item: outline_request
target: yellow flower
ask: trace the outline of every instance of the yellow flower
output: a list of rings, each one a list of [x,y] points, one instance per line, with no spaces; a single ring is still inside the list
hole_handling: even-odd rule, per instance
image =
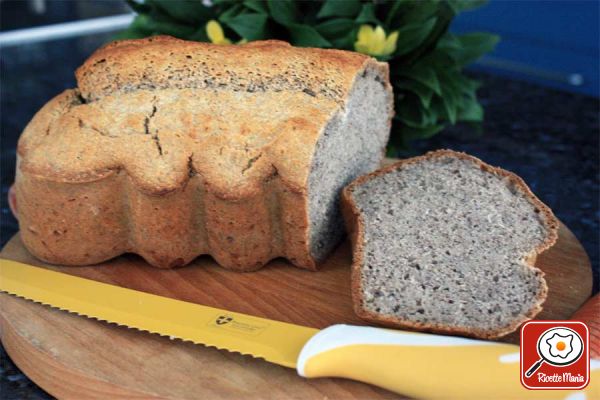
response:
[[[361,53],[374,56],[384,56],[389,55],[395,52],[398,35],[397,31],[393,32],[386,37],[384,29],[380,26],[378,26],[374,29],[369,25],[362,25],[359,30],[356,43],[355,41],[355,50]]]
[[[224,36],[224,32],[220,24],[215,20],[210,20],[206,25],[206,32],[208,37],[212,43],[217,44],[231,44],[231,41]]]
[[[208,37],[212,43],[221,45],[226,44],[232,44],[231,40],[225,37],[224,32],[219,22],[215,20],[210,20],[206,25],[206,32]],[[247,39],[243,39],[239,41],[238,40],[237,44],[242,44],[247,43]]]

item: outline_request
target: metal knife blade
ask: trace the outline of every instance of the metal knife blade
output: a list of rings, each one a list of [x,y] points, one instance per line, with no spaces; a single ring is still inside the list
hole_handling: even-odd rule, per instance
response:
[[[0,291],[76,314],[144,331],[230,351],[265,359],[270,362],[295,369],[301,349],[306,342],[317,333],[317,329],[252,316],[155,295],[70,275],[5,259],[0,259]]]

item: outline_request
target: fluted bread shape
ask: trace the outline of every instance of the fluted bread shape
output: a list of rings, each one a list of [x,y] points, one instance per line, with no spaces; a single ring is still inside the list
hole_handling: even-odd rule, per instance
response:
[[[257,42],[243,46],[217,46],[162,37],[116,43],[99,50],[77,71],[78,89],[64,91],[40,110],[26,128],[19,142],[16,189],[23,241],[33,254],[49,262],[75,265],[97,263],[126,252],[138,253],[156,267],[170,267],[186,264],[199,254],[211,254],[223,267],[239,270],[255,270],[273,258],[283,256],[299,267],[314,269],[323,255],[311,248],[311,232],[309,180],[317,161],[334,157],[317,152],[332,137],[351,132],[345,140],[372,143],[362,152],[350,154],[358,168],[328,166],[336,180],[325,193],[330,205],[344,182],[374,167],[382,156],[389,130],[393,99],[387,78],[387,66],[364,56],[349,52],[294,48],[281,42]],[[350,101],[353,90],[373,98],[365,104]],[[339,239],[340,228],[327,242],[326,251]],[[366,112],[372,116],[360,121],[353,115]]]

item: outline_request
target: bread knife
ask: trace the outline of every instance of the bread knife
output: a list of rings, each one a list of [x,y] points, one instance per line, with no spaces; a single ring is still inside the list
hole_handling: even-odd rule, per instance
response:
[[[533,391],[524,388],[520,382],[519,349],[516,345],[456,337],[361,326],[334,325],[322,330],[243,314],[160,296],[112,285],[10,260],[0,259],[0,291],[61,310],[147,332],[252,356],[286,367],[293,368],[304,378],[341,377],[372,384],[410,397],[426,399],[593,399],[600,391],[600,360],[592,360],[590,364],[590,384],[582,391],[551,390]]]

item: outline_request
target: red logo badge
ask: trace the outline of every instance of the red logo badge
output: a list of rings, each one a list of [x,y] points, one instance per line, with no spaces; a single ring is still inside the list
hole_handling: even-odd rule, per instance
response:
[[[522,326],[521,333],[520,361],[521,377],[521,382],[526,388],[534,390],[543,389],[583,389],[589,384],[589,330],[583,322],[573,321],[529,321]]]

